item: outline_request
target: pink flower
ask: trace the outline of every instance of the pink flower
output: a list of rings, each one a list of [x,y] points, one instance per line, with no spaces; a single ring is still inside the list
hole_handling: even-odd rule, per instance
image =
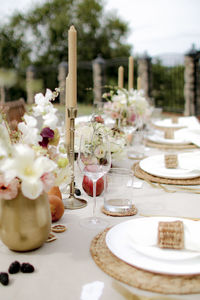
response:
[[[7,186],[5,183],[4,179],[2,175],[0,175],[0,199],[9,200],[16,198],[16,197],[18,193],[19,184],[19,180],[16,178],[14,178]]]
[[[41,176],[41,180],[43,183],[43,187],[45,192],[48,192],[49,191],[51,187],[53,187],[55,182],[55,178],[54,174],[50,173],[45,173]]]

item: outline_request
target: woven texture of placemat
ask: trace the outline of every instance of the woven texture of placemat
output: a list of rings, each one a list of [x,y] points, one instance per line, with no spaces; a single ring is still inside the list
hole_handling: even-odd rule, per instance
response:
[[[133,206],[132,204],[132,208],[128,209],[129,210],[125,209],[123,210],[125,211],[119,212],[113,212],[106,210],[106,209],[103,205],[102,208],[102,212],[107,215],[110,216],[116,217],[120,217],[131,216],[137,214],[137,209],[134,204]]]
[[[124,262],[111,253],[106,244],[105,240],[106,234],[109,229],[106,229],[95,237],[92,241],[90,249],[91,254],[96,264],[106,273],[116,279],[131,286],[144,290],[165,294],[195,294],[200,293],[200,275],[186,276],[175,276],[152,273],[141,269],[136,268]]]
[[[147,140],[146,139],[145,144],[148,148],[149,147],[161,149],[173,149],[171,150],[175,149],[180,150],[189,149],[193,149],[197,148],[197,146],[193,144],[179,145],[181,144],[162,144],[154,142]]]
[[[187,179],[175,179],[158,177],[150,174],[142,170],[139,165],[139,162],[138,162],[133,165],[134,175],[139,178],[144,180],[154,182],[163,184],[180,185],[199,185],[200,183],[200,177],[198,177]]]

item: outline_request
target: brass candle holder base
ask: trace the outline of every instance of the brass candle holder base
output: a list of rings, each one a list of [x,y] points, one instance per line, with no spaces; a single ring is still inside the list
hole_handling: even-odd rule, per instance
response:
[[[73,196],[68,197],[70,198],[63,198],[64,207],[67,209],[77,209],[82,208],[86,206],[87,206],[87,201],[83,199],[77,198]]]
[[[68,117],[70,120],[70,143],[67,150],[68,150],[68,154],[69,160],[72,170],[72,179],[70,185],[70,192],[69,196],[65,198],[64,196],[63,200],[64,206],[66,209],[77,209],[85,207],[87,205],[87,201],[83,199],[77,198],[75,197],[74,174],[74,143],[75,137],[74,139],[75,127],[75,119],[77,115],[77,108],[71,107],[69,108],[67,108]]]

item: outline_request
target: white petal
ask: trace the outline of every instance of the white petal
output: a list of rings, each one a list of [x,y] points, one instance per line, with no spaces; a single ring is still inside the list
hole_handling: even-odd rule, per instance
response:
[[[53,130],[55,129],[58,121],[58,119],[56,115],[51,113],[49,113],[44,116],[43,117],[44,121],[44,125],[45,127],[49,127]]]
[[[35,103],[39,105],[43,102],[44,97],[42,93],[37,93],[35,96]]]
[[[13,178],[14,178],[18,175],[17,172],[16,168],[14,167],[15,163],[16,162],[12,159],[10,158],[6,158],[8,159],[3,160],[1,164],[1,171],[4,172],[4,177],[7,184],[10,183]]]
[[[35,153],[33,149],[29,146],[25,144],[17,144],[13,147],[15,148],[15,152],[13,153],[15,158],[17,159],[21,159],[33,161],[35,156]]]
[[[45,97],[48,101],[52,99],[53,95],[53,93],[50,89],[46,89]]]
[[[56,163],[44,156],[41,156],[37,158],[35,162],[34,168],[36,169],[39,176],[39,177],[43,175],[42,174],[46,173],[51,172],[56,169],[57,165]]]
[[[43,189],[43,185],[41,180],[33,181],[32,182],[23,180],[21,184],[21,189],[24,196],[30,199],[35,199],[42,193]]]
[[[37,125],[37,121],[34,117],[30,116],[27,114],[25,114],[24,117],[25,120],[27,125],[30,127],[36,127]]]

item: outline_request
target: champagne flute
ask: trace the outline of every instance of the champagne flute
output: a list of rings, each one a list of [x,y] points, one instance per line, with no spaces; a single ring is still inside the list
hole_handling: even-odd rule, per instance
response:
[[[83,175],[87,176],[92,181],[93,185],[93,216],[88,218],[83,219],[80,221],[80,225],[87,228],[102,228],[106,227],[107,223],[105,220],[100,218],[96,216],[96,209],[97,205],[96,196],[96,186],[97,180],[105,175],[109,171],[111,164],[111,156],[108,137],[103,133],[99,130],[94,131],[91,136],[81,136],[79,152],[77,161],[79,168]]]

